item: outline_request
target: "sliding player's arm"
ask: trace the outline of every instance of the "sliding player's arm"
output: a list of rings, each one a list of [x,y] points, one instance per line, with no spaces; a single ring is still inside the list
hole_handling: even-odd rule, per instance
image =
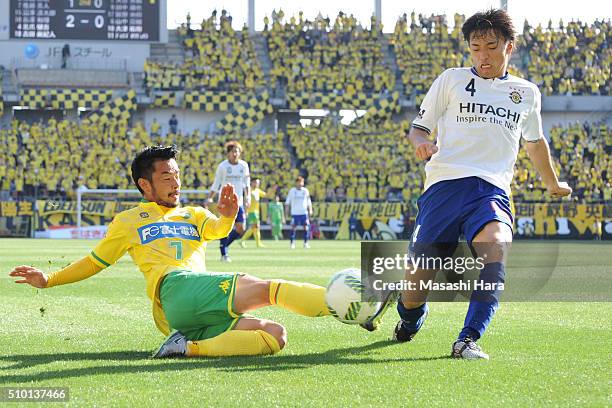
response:
[[[52,273],[48,275],[36,268],[23,265],[17,267],[8,275],[22,279],[15,281],[15,283],[26,283],[37,288],[45,288],[75,282],[86,279],[100,272],[103,268],[93,263],[88,256],[81,259],[58,271]]]
[[[229,234],[233,227],[235,218],[238,211],[238,198],[231,184],[226,184],[221,190],[217,208],[222,217],[219,218],[205,209],[201,236],[205,240],[212,240],[224,238]]]
[[[528,143],[525,143],[525,147],[530,159],[543,181],[549,193],[553,197],[558,198],[570,195],[572,190],[566,182],[559,182],[554,169],[548,143],[543,133],[540,109],[541,103],[541,93],[535,88],[534,105],[532,110],[526,118],[522,136]]]
[[[77,282],[88,278],[96,274],[119,259],[127,251],[127,247],[125,237],[125,230],[118,221],[114,221],[110,225],[106,236],[89,255],[58,271],[52,273],[48,275],[36,268],[31,266],[19,266],[9,273],[10,277],[22,278],[14,283],[26,283],[37,288],[47,288],[60,285]]]

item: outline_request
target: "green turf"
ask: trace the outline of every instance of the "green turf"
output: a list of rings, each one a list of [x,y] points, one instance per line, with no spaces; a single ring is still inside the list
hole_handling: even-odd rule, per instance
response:
[[[504,303],[480,345],[492,356],[490,361],[467,362],[448,359],[451,344],[462,324],[466,303],[434,303],[425,327],[412,343],[399,345],[388,341],[397,316],[393,309],[379,331],[372,333],[325,318],[309,319],[274,308],[262,309],[257,315],[279,321],[289,329],[289,344],[279,355],[269,357],[149,360],[149,355],[163,339],[153,322],[142,276],[128,257],[87,281],[41,291],[14,283],[7,275],[14,265],[29,264],[51,271],[85,255],[95,243],[88,241],[68,241],[0,239],[0,348],[0,387],[13,386],[70,387],[70,403],[79,406],[185,406],[412,406],[610,406],[612,402],[612,353],[611,303]],[[218,271],[241,271],[268,278],[277,277],[324,284],[332,273],[346,267],[359,265],[359,244],[347,242],[313,242],[311,250],[288,250],[288,243],[267,243],[266,249],[254,249],[252,241],[248,249],[232,246],[233,264],[218,263],[217,243],[209,248],[208,269]],[[601,243],[560,243],[560,267],[567,274],[595,271],[609,285],[610,245]]]

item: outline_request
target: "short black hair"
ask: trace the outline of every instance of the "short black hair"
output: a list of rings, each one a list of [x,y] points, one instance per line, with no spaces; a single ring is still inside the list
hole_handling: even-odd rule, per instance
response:
[[[137,181],[142,177],[150,182],[152,181],[152,175],[154,168],[154,163],[158,160],[162,160],[166,161],[171,159],[175,159],[179,152],[179,151],[175,145],[166,146],[160,145],[155,146],[149,146],[145,148],[136,156],[131,165],[132,178],[138,189],[143,195],[144,193]]]
[[[465,41],[469,42],[472,34],[475,33],[482,35],[490,31],[502,36],[507,41],[514,41],[516,37],[516,32],[512,20],[506,11],[501,9],[490,9],[483,12],[478,12],[466,20],[462,27],[462,31]]]

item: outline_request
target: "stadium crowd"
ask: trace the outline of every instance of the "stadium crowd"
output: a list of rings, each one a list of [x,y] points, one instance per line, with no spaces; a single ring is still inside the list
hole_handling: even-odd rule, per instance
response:
[[[173,90],[180,89],[241,90],[253,90],[264,84],[264,75],[255,53],[253,41],[249,37],[246,25],[239,33],[232,29],[231,18],[224,9],[219,20],[215,9],[209,18],[203,20],[199,30],[192,29],[190,21],[179,28],[179,35],[186,58],[182,64],[167,62],[146,61],[144,69],[146,88],[153,89]]]
[[[175,143],[182,149],[183,181],[188,188],[206,188],[212,184],[214,168],[209,164],[221,162],[225,156],[221,145],[229,138],[239,138],[245,149],[244,158],[250,163],[252,174],[261,178],[263,186],[287,188],[298,174],[305,174],[314,201],[344,201],[417,200],[423,184],[423,166],[414,160],[411,146],[403,137],[410,122],[373,122],[359,118],[350,126],[341,125],[335,117],[310,127],[288,126],[286,134],[247,134],[220,136],[196,131],[185,135],[177,131],[163,135],[156,120],[149,131],[139,122],[130,127],[123,121],[106,128],[51,118],[46,124],[29,124],[13,121],[11,127],[0,131],[0,143],[6,147],[0,154],[0,190],[13,196],[70,195],[79,184],[92,188],[129,188],[132,184],[128,171],[130,158],[142,147],[153,142]],[[382,27],[373,19],[367,30],[352,16],[340,12],[333,21],[320,15],[312,21],[304,18],[303,12],[287,19],[281,9],[265,19],[264,35],[272,65],[270,73],[271,84],[295,93],[303,91],[384,92],[394,88],[396,75],[401,78],[404,94],[420,100],[435,77],[446,67],[468,65],[468,52],[460,30],[465,17],[455,13],[451,30],[445,16],[402,15],[398,20],[388,42],[382,34]],[[590,25],[573,21],[553,28],[551,22],[546,29],[525,24],[518,48],[518,59],[526,69],[522,75],[539,84],[543,94],[560,93],[610,95],[610,72],[612,52],[608,44],[612,29],[609,21],[597,21]],[[189,16],[178,32],[187,58],[183,64],[146,61],[146,84],[149,89],[216,89],[236,92],[264,85],[264,77],[246,28],[239,32],[233,30],[230,16],[224,9],[218,19],[216,11],[203,20],[199,29],[193,29]],[[575,188],[574,199],[583,202],[610,200],[611,135],[604,123],[579,123],[567,126],[555,126],[550,130],[551,146],[557,170]],[[543,186],[525,154],[521,149],[512,188],[515,200],[529,202],[548,200]],[[392,47],[399,71],[393,73],[385,59],[383,46]]]
[[[609,44],[609,40],[612,36],[612,26],[609,20],[596,21],[590,25],[579,21],[572,21],[566,24],[560,21],[558,27],[554,28],[551,21],[545,29],[540,25],[534,28],[526,21],[524,25],[523,34],[520,39],[519,48],[523,65],[527,74],[527,78],[539,86],[543,95],[563,94],[578,95],[612,95],[612,83],[610,79],[610,73],[612,65],[612,49]]]
[[[303,13],[288,18],[279,10],[264,18],[263,34],[272,66],[269,71],[270,85],[277,93],[311,91],[356,93],[392,91],[398,77],[404,94],[420,103],[431,82],[444,68],[469,64],[469,53],[460,29],[465,19],[464,15],[454,13],[452,30],[445,15],[404,14],[398,18],[392,35],[387,38],[382,34],[382,27],[373,17],[367,30],[354,16],[340,12],[333,21],[319,14],[314,20],[305,19]],[[534,28],[526,20],[511,66],[510,73],[527,78],[540,86],[544,95],[561,94],[581,95],[586,94],[611,95],[610,71],[612,64],[612,49],[609,45],[612,27],[609,20],[598,20],[591,24],[573,21],[554,28],[551,21],[545,29],[540,25]],[[237,33],[231,26],[232,17],[224,10],[218,20],[216,11],[202,21],[200,30],[193,30],[189,15],[178,31],[186,57],[183,63],[147,61],[144,68],[147,89],[173,89],[252,90],[265,85],[264,73],[258,61],[246,25]],[[398,69],[394,73],[383,49],[387,46],[393,51]]]
[[[176,143],[181,150],[182,180],[185,188],[207,189],[214,179],[214,168],[210,164],[224,160],[223,142],[232,138],[239,138],[244,146],[244,158],[249,162],[252,175],[261,178],[264,189],[279,188],[284,192],[298,174],[307,175],[307,184],[315,201],[414,201],[420,196],[424,178],[423,164],[414,160],[412,147],[404,137],[409,122],[386,121],[376,124],[359,118],[350,126],[345,126],[334,120],[325,120],[314,126],[288,126],[286,141],[284,132],[220,136],[201,132],[151,135],[140,122],[129,128],[124,121],[105,127],[51,119],[45,124],[28,124],[14,120],[10,129],[0,130],[0,141],[6,148],[0,154],[0,190],[15,198],[26,196],[56,196],[71,197],[78,186],[84,185],[90,188],[132,188],[128,165],[134,154],[146,145],[153,143]],[[612,193],[609,176],[612,172],[612,135],[605,123],[577,123],[566,126],[555,126],[550,129],[551,147],[557,170],[574,188],[573,200],[580,202],[610,201]],[[515,202],[541,202],[549,200],[544,187],[527,157],[525,151],[521,149],[516,165],[512,188]]]
[[[273,12],[271,28],[266,17],[263,35],[267,38],[268,52],[272,65],[270,73],[272,87],[286,87],[287,92],[316,91],[332,92],[341,91],[350,94],[357,92],[379,92],[393,89],[395,82],[394,73],[385,65],[382,47],[384,38],[379,25],[374,20],[370,30],[366,29],[352,16],[340,12],[332,23],[329,18],[320,15],[313,21],[304,19],[302,13],[285,21],[283,11]]]
[[[465,17],[459,14],[454,14],[454,27],[450,32],[445,15],[425,17],[419,13],[418,20],[414,11],[410,14],[410,23],[408,27],[407,14],[403,14],[396,23],[393,35],[390,40],[390,47],[394,50],[398,68],[398,74],[401,78],[404,95],[416,98],[417,104],[420,103],[425,93],[435,78],[446,68],[464,66],[469,62],[469,53],[460,29]]]
[[[213,183],[215,167],[210,164],[221,162],[225,157],[223,143],[232,136],[221,138],[216,135],[202,133],[197,130],[189,134],[173,133],[162,135],[149,133],[141,122],[129,128],[126,122],[118,122],[110,126],[103,127],[64,120],[51,119],[45,124],[30,124],[14,121],[9,129],[0,130],[0,143],[8,148],[0,151],[0,190],[16,198],[27,196],[49,196],[72,197],[76,188],[83,185],[91,189],[100,188],[114,188],[125,189],[134,187],[129,172],[131,160],[143,147],[155,143],[175,143],[181,149],[182,177],[183,184],[189,189],[207,189]],[[291,168],[291,157],[283,142],[283,133],[273,134],[254,134],[240,137],[254,176],[261,177],[266,186],[290,186],[299,170]]]
[[[572,124],[565,126],[553,126],[550,130],[551,152],[555,162],[555,166],[561,180],[567,181],[574,188],[573,199],[580,202],[593,202],[610,201],[612,194],[612,188],[610,184],[610,174],[612,174],[612,161],[608,158],[612,152],[612,134],[605,123],[590,123],[586,122]],[[542,183],[526,155],[525,150],[521,148],[515,169],[515,176],[513,182],[513,196],[516,201],[531,202],[549,201],[549,197]]]
[[[309,190],[314,200],[323,201],[373,201],[415,199],[419,196],[423,177],[423,167],[412,159],[413,151],[411,144],[405,142],[405,133],[409,123],[386,121],[378,125],[358,119],[355,124],[347,127],[334,120],[321,121],[320,125],[307,127],[292,126],[287,129],[289,141],[298,161],[301,172],[307,175]]]

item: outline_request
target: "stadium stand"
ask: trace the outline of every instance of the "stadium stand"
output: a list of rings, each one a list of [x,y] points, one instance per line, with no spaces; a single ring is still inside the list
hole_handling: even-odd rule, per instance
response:
[[[135,121],[130,128],[127,119],[137,106],[135,96],[114,100],[108,109],[81,122],[51,119],[46,124],[13,122],[10,127],[0,130],[0,143],[6,147],[0,154],[0,189],[14,196],[72,195],[76,186],[126,188],[132,186],[127,172],[129,158],[144,145],[154,142],[175,143],[183,149],[184,170],[183,183],[191,188],[207,188],[212,182],[213,165],[224,159],[222,144],[231,137],[242,141],[254,175],[259,176],[267,187],[292,185],[295,175],[305,174],[314,200],[339,201],[415,201],[422,191],[423,165],[414,161],[412,148],[404,136],[409,123],[391,115],[398,113],[402,96],[420,101],[433,79],[446,67],[468,65],[468,53],[459,28],[465,17],[455,13],[452,31],[445,16],[402,15],[398,20],[393,34],[386,39],[377,25],[367,30],[352,16],[341,13],[332,21],[319,15],[314,21],[304,19],[303,14],[286,19],[283,11],[274,11],[263,32],[272,64],[268,89],[259,88],[266,83],[246,28],[238,33],[231,28],[231,16],[224,11],[218,19],[215,12],[195,30],[189,21],[180,28],[176,38],[181,41],[185,58],[181,62],[150,60],[144,66],[146,86],[152,94],[152,107],[177,107],[177,93],[183,92],[182,107],[193,111],[229,112],[217,122],[218,134],[195,132],[163,135],[158,125],[149,134],[141,123]],[[612,52],[607,44],[612,30],[609,22],[582,23],[572,22],[554,29],[525,25],[513,72],[539,82],[545,94],[567,94],[610,95],[610,71]],[[606,122],[582,122],[550,129],[551,147],[560,176],[575,187],[574,200],[587,203],[609,201],[612,139]],[[288,125],[285,131],[254,133],[248,129],[273,109],[268,93],[280,86],[286,95],[283,106],[293,110],[308,107],[321,109],[346,106],[368,111],[365,117],[348,126],[341,125],[337,118],[325,119],[313,126]],[[19,105],[40,109],[98,108],[112,100],[111,90],[85,87],[27,87],[24,75],[20,78]],[[523,149],[518,157],[513,188],[514,200],[524,202],[541,202],[549,200]],[[393,73],[383,56],[386,45],[394,52],[398,71]],[[401,94],[394,91],[396,76],[402,79]]]
[[[338,201],[373,201],[410,199],[419,195],[423,176],[422,166],[412,159],[413,149],[408,143],[404,143],[408,122],[397,123],[387,120],[376,126],[368,121],[359,121],[353,126],[348,127],[327,119],[318,126],[305,127],[291,126],[287,130],[291,147],[295,152],[301,172],[308,177],[308,183],[311,194],[315,200]]]
[[[446,68],[465,65],[469,59],[469,54],[460,29],[465,17],[459,14],[454,14],[454,27],[450,34],[445,15],[432,16],[428,19],[419,13],[417,22],[416,12],[411,12],[409,27],[406,14],[400,17],[396,23],[393,35],[390,40],[390,44],[395,53],[400,76],[404,87],[403,91],[406,95],[416,99],[417,104],[419,104],[428,88],[436,77]]]
[[[115,88],[124,88],[128,86],[128,73],[125,71],[91,70],[46,70],[43,76],[40,69],[22,68],[16,71],[19,83],[23,86],[74,87],[92,87]]]
[[[146,87],[150,89],[176,90],[183,89],[232,90],[253,90],[265,84],[263,72],[256,58],[253,42],[248,35],[248,31],[245,26],[240,32],[235,32],[231,25],[231,17],[223,10],[221,17],[218,22],[216,10],[209,18],[202,20],[201,30],[193,30],[190,23],[182,27],[179,32],[186,56],[182,64],[163,62],[147,61],[144,68]]]
[[[284,22],[284,12],[273,13],[271,29],[265,29],[263,33],[267,40],[270,59],[273,65],[270,74],[272,87],[286,87],[289,94],[305,91],[342,91],[350,95],[360,92],[380,92],[385,90],[392,91],[395,83],[394,73],[384,64],[382,49],[382,35],[378,26],[374,24],[370,30],[364,29],[353,16],[340,12],[332,23],[329,18],[324,18],[320,15],[313,21],[305,20],[301,14]]]
[[[550,133],[552,154],[555,161],[555,167],[560,174],[560,178],[567,181],[575,189],[571,199],[583,203],[592,203],[610,200],[612,191],[609,176],[612,170],[612,162],[609,158],[612,148],[612,133],[605,123],[590,123],[586,122],[572,124],[568,126],[552,126]],[[515,201],[528,202],[541,202],[551,200],[545,193],[545,189],[528,159],[524,149],[520,150],[517,161],[513,183],[513,196]]]
[[[245,151],[245,158],[250,162],[252,174],[261,177],[265,186],[289,186],[299,170],[292,168],[290,155],[283,142],[283,134],[269,134],[235,135],[220,139],[217,135],[203,134],[198,131],[188,134],[151,136],[140,122],[129,128],[126,120],[108,122],[105,127],[91,121],[77,122],[51,119],[45,124],[30,124],[14,121],[9,129],[0,129],[0,143],[7,148],[0,151],[0,189],[8,192],[15,198],[25,196],[50,196],[73,197],[75,188],[82,185],[92,188],[133,188],[128,169],[134,155],[145,146],[154,143],[176,143],[182,151],[183,183],[193,188],[208,188],[214,179],[214,166],[208,165],[224,160],[223,143],[230,138],[237,138],[242,141]]]
[[[521,57],[528,79],[540,86],[543,95],[561,94],[580,95],[612,95],[612,84],[610,78],[610,73],[612,65],[612,50],[609,46],[608,42],[612,32],[612,26],[609,21],[597,21],[589,25],[576,20],[564,25],[563,21],[559,22],[558,28],[553,28],[551,21],[545,29],[540,25],[533,28],[525,21],[521,43]]]
[[[0,154],[1,190],[9,191],[12,196],[71,196],[78,185],[84,184],[89,188],[130,188],[131,182],[127,170],[132,155],[146,145],[154,142],[177,143],[183,152],[181,158],[184,163],[183,183],[191,188],[208,188],[214,177],[214,168],[206,164],[223,161],[223,143],[232,137],[242,140],[253,175],[261,177],[265,186],[289,186],[298,174],[306,175],[313,199],[323,201],[414,201],[420,195],[423,181],[423,164],[414,161],[411,144],[405,143],[404,135],[409,122],[384,121],[377,124],[367,121],[359,121],[348,127],[327,119],[318,126],[289,126],[287,130],[289,145],[285,145],[283,132],[258,134],[235,134],[222,137],[197,131],[187,134],[151,136],[140,122],[129,128],[126,121],[115,122],[108,126],[51,120],[44,125],[13,122],[10,129],[0,130],[0,143],[7,147]],[[609,201],[612,193],[609,176],[612,172],[612,162],[609,158],[612,148],[612,135],[605,123],[580,123],[567,126],[556,126],[551,129],[551,148],[561,177],[575,187],[574,200],[587,203]],[[514,200],[520,202],[542,202],[548,200],[545,191],[525,153],[522,149],[516,164],[516,175],[512,186]]]

